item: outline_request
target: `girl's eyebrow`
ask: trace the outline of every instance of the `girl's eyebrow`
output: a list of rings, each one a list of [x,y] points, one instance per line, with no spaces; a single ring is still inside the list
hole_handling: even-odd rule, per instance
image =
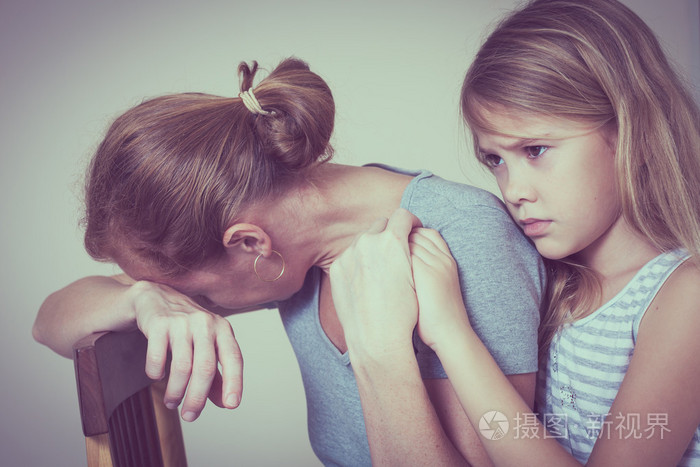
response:
[[[525,138],[518,138],[511,143],[500,147],[508,151],[512,151],[521,148],[532,145],[537,142],[542,140],[541,139]],[[497,151],[488,150],[488,149],[481,146],[478,147],[479,152],[484,153],[492,153]]]

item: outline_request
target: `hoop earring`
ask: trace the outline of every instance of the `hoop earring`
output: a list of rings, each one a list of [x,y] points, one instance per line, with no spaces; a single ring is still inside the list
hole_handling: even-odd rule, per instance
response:
[[[254,272],[258,279],[264,282],[274,282],[281,278],[285,271],[286,265],[283,256],[279,252],[275,250],[270,250],[275,254],[279,256],[282,262],[282,268],[280,272],[277,276],[272,279],[266,279],[261,277],[257,269],[258,262],[262,256],[263,257],[262,253],[258,255],[254,261],[254,265],[253,266]]]

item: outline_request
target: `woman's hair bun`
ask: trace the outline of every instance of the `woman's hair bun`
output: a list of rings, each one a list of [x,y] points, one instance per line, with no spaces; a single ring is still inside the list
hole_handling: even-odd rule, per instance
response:
[[[280,167],[290,172],[295,172],[332,158],[333,150],[329,143],[334,124],[335,108],[331,90],[322,78],[311,71],[305,62],[295,58],[288,58],[281,62],[254,90],[255,96],[263,109],[273,113],[269,115],[250,114],[260,148],[266,156],[275,158]],[[241,80],[241,91],[246,91],[252,87],[254,78],[258,68],[257,62],[252,62],[252,68],[243,61],[238,69]]]

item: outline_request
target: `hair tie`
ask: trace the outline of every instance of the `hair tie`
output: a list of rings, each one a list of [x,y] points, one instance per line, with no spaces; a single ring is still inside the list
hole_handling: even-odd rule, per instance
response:
[[[266,116],[270,115],[274,115],[274,112],[268,111],[263,110],[260,104],[256,98],[251,87],[251,88],[246,91],[241,92],[239,95],[245,106],[251,113]]]

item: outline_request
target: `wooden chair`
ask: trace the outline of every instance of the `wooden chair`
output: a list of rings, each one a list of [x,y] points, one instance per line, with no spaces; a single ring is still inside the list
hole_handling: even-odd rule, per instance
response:
[[[74,347],[74,359],[81,419],[86,442],[88,467],[115,467],[175,467],[186,466],[186,461],[183,438],[177,411],[167,409],[162,403],[165,381],[155,383],[145,375],[146,338],[139,331],[129,332],[109,332],[97,333],[80,340]]]

